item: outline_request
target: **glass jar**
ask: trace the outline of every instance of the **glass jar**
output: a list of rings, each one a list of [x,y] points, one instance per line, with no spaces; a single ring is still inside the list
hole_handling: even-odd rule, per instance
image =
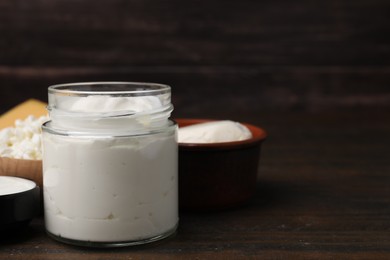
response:
[[[178,224],[178,177],[177,124],[169,119],[173,107],[171,103],[171,91],[169,86],[160,84],[120,82],[98,82],[96,83],[79,83],[56,85],[48,87],[49,102],[48,109],[51,121],[44,124],[42,137],[43,149],[43,174],[45,226],[48,234],[55,239],[67,243],[79,245],[101,247],[112,247],[142,244],[162,239],[174,233]]]

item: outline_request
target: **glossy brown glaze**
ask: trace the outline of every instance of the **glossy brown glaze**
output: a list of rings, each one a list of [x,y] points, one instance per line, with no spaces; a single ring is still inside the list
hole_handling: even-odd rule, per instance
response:
[[[266,139],[266,132],[261,128],[248,124],[243,123],[252,132],[252,138],[247,140],[232,142],[199,144],[191,143],[179,143],[179,194],[180,208],[183,210],[217,210],[237,206],[245,202],[252,197],[255,191],[257,174],[260,156],[261,144]],[[176,120],[180,127],[210,121],[205,119],[180,119]]]

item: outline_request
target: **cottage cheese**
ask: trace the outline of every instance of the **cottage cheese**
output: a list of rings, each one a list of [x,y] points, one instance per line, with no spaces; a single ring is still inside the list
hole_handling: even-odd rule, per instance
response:
[[[42,116],[38,118],[30,116],[23,120],[19,120],[21,119],[15,121],[15,127],[11,127],[5,128],[0,131],[0,156],[14,158],[19,159],[42,160],[41,143],[41,125],[48,120],[48,116]]]

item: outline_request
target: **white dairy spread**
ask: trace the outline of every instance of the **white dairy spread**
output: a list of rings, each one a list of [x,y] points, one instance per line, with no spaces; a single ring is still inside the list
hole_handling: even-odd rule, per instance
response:
[[[164,111],[165,107],[161,100],[157,96],[116,97],[112,97],[105,95],[93,96],[80,97],[68,96],[60,97],[55,100],[56,104],[56,108],[50,112],[50,116],[58,118],[53,124],[57,127],[75,131],[81,128],[97,131],[104,131],[108,128],[120,131],[124,129],[133,131],[142,130],[148,127],[166,125],[168,116]]]
[[[249,139],[252,137],[250,130],[242,124],[228,120],[223,120],[219,121],[215,121],[191,125],[179,128],[178,133],[178,143],[213,143],[226,142],[239,141]]]
[[[44,116],[37,118],[33,116],[30,116],[23,120],[19,119],[15,121],[15,127],[11,127],[5,128],[0,131],[0,156],[18,159],[25,159],[40,160],[42,159],[41,144],[41,125],[48,120],[48,116]]]
[[[46,229],[54,235],[70,239],[97,242],[134,241],[152,238],[174,230],[178,222],[178,203],[177,144],[175,132],[171,130],[149,135],[121,137],[99,136],[76,136],[57,135],[44,132],[43,142],[44,158],[43,163],[44,185],[44,200]],[[66,108],[70,111],[98,111],[103,112],[129,110],[140,112],[158,107],[157,99],[143,98],[118,98],[106,96],[99,96],[95,98],[80,98],[68,103]]]
[[[110,97],[106,95],[98,95],[100,96],[75,97],[63,97],[59,104],[59,107],[69,111],[76,112],[110,112],[125,111],[138,112],[149,111],[161,107],[161,103],[159,99],[153,96],[137,97]]]
[[[27,191],[33,189],[36,185],[35,183],[29,180],[16,177],[6,176],[0,176],[0,196],[4,195],[8,195],[22,192]]]

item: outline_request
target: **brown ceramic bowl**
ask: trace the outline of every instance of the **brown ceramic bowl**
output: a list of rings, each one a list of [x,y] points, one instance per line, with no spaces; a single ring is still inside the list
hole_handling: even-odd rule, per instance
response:
[[[256,186],[261,144],[265,139],[267,135],[263,129],[250,124],[242,123],[252,132],[252,139],[232,142],[199,144],[197,143],[179,143],[179,197],[180,209],[184,210],[201,211],[216,210],[229,208],[240,205],[246,202],[253,196]],[[213,121],[204,119],[177,119],[176,121],[180,127],[199,123]]]

